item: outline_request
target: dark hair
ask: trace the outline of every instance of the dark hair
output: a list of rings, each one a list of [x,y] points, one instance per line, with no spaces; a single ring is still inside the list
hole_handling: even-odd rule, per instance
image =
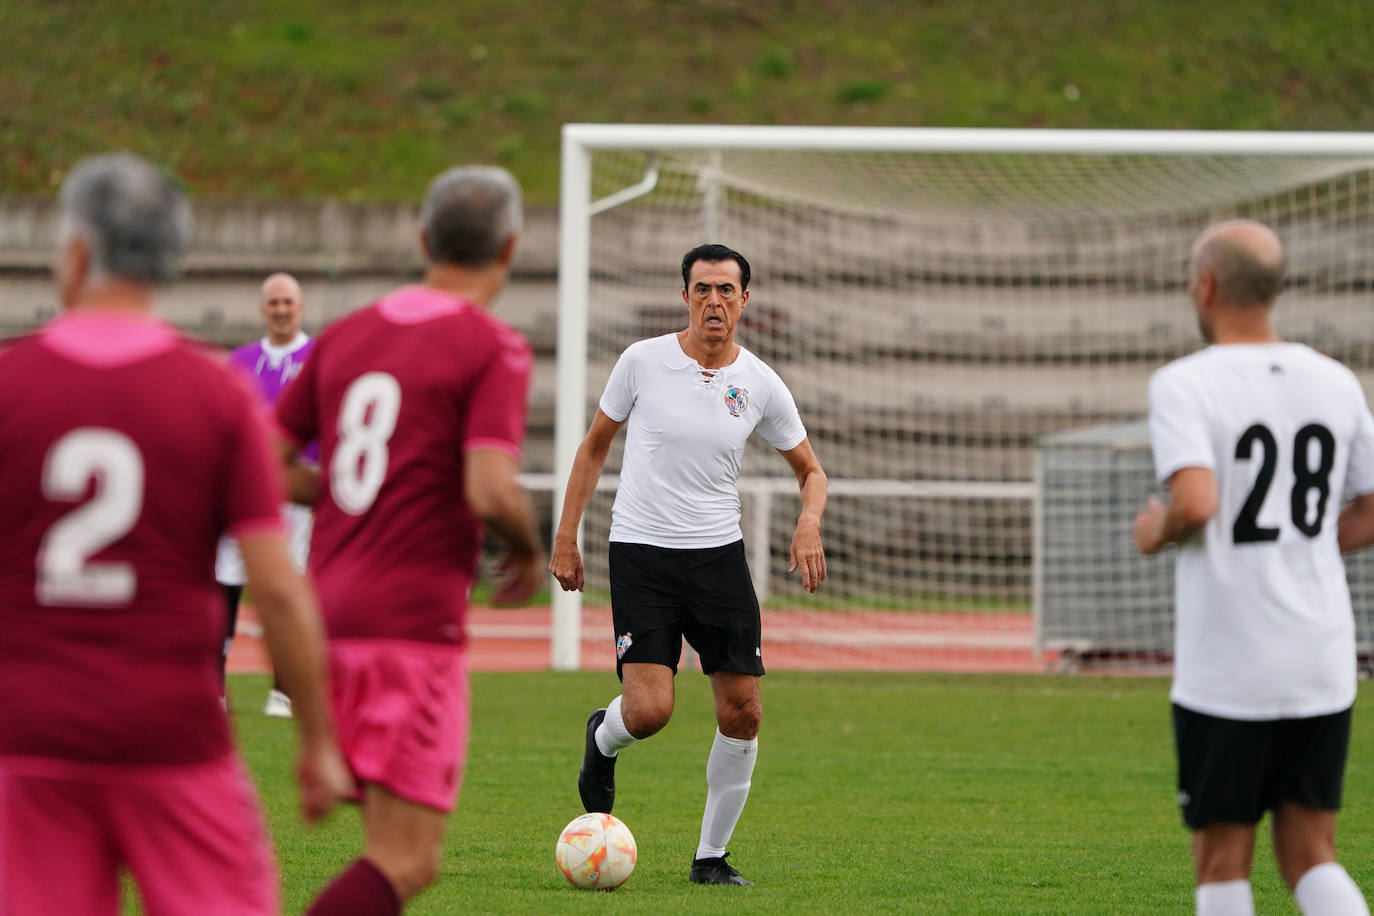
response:
[[[421,208],[420,221],[425,231],[431,258],[434,262],[471,267],[483,267],[495,261],[510,238],[520,231],[522,219],[521,193],[518,183],[505,169],[488,166],[466,166],[451,169],[431,181]]]
[[[687,252],[682,259],[681,266],[684,289],[687,289],[690,282],[690,272],[693,264],[698,261],[717,262],[733,260],[739,265],[741,291],[747,290],[751,275],[750,265],[742,255],[726,246],[720,244],[708,243],[696,247]]]

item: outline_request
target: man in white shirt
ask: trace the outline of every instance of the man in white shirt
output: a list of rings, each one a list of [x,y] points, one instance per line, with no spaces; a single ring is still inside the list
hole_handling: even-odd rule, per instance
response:
[[[726,862],[726,847],[742,812],[752,780],[761,714],[759,678],[763,673],[760,611],[745,558],[737,483],[746,440],[755,429],[786,458],[801,487],[802,507],[791,545],[791,571],[800,570],[804,589],[813,592],[827,575],[819,528],[827,497],[827,478],[810,445],[791,394],[776,373],[733,338],[749,296],[750,265],[741,254],[721,245],[707,244],[688,251],[681,264],[689,326],[682,331],[638,342],[626,349],[613,370],[588,433],[575,456],[549,568],[565,590],[583,588],[583,567],[576,541],[577,529],[617,431],[628,425],[619,489],[612,509],[610,579],[621,695],[589,717],[579,791],[586,811],[610,812],[614,799],[614,766],[620,750],[661,730],[671,717],[674,703],[674,679],[684,637],[699,655],[702,671],[711,677],[718,728],[707,764],[708,791],[699,845],[688,877],[695,883],[750,885]]]
[[[1374,425],[1360,383],[1349,369],[1303,345],[1280,341],[1269,316],[1284,279],[1284,251],[1272,229],[1250,220],[1232,220],[1208,228],[1193,246],[1188,287],[1203,335],[1215,345],[1159,369],[1150,380],[1150,429],[1157,476],[1170,490],[1167,505],[1152,497],[1135,523],[1136,545],[1146,555],[1177,543],[1175,669],[1172,696],[1182,815],[1194,834],[1198,914],[1253,914],[1249,877],[1256,825],[1271,810],[1275,854],[1283,877],[1305,914],[1369,914],[1362,893],[1335,859],[1334,838],[1356,686],[1356,648],[1350,599],[1340,552],[1374,543]],[[1341,510],[1347,492],[1355,498]]]

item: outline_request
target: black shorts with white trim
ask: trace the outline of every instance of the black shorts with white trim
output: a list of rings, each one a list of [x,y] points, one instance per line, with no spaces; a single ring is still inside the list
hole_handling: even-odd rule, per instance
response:
[[[761,615],[742,540],[718,547],[678,549],[611,541],[609,555],[610,586],[617,652],[617,674],[621,677],[624,663],[658,663],[677,671],[683,638],[700,656],[702,671],[707,674],[720,670],[761,676],[764,672],[761,650]]]

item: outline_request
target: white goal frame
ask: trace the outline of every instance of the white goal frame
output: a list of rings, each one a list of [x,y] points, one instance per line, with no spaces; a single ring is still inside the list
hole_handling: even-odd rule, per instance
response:
[[[1309,155],[1374,157],[1374,133],[907,128],[611,124],[565,124],[562,130],[559,238],[557,352],[553,495],[553,522],[556,527],[575,453],[586,431],[588,300],[590,285],[590,221],[595,214],[653,190],[657,171],[652,161],[642,181],[594,202],[591,196],[591,155],[597,150],[695,151],[762,149],[850,152],[1013,153],[1097,156],[1110,155],[1203,156],[1212,155],[1279,156]],[[573,671],[580,667],[581,593],[563,591],[552,578],[552,668]],[[1007,483],[1006,497],[1031,499],[1034,488],[1021,481]],[[832,480],[832,488],[850,486],[869,491],[873,482]],[[958,495],[962,481],[935,483]]]

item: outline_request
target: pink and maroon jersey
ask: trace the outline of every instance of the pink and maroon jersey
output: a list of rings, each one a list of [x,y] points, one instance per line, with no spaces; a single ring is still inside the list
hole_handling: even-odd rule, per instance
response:
[[[287,388],[276,408],[278,424],[299,445],[319,438],[322,481],[309,562],[331,638],[384,638],[459,645],[465,641],[463,624],[482,539],[482,524],[466,504],[463,487],[464,454],[474,449],[495,448],[508,451],[518,460],[523,441],[532,352],[525,338],[475,304],[429,287],[407,286],[327,327],[297,381]]]
[[[230,735],[220,703],[219,657],[223,635],[223,599],[213,579],[216,544],[221,533],[249,536],[281,532],[282,479],[254,393],[204,347],[180,338],[173,328],[146,315],[80,310],[64,314],[32,335],[0,345],[0,504],[6,508],[0,531],[0,755],[126,764],[179,764],[211,760],[230,750]]]

